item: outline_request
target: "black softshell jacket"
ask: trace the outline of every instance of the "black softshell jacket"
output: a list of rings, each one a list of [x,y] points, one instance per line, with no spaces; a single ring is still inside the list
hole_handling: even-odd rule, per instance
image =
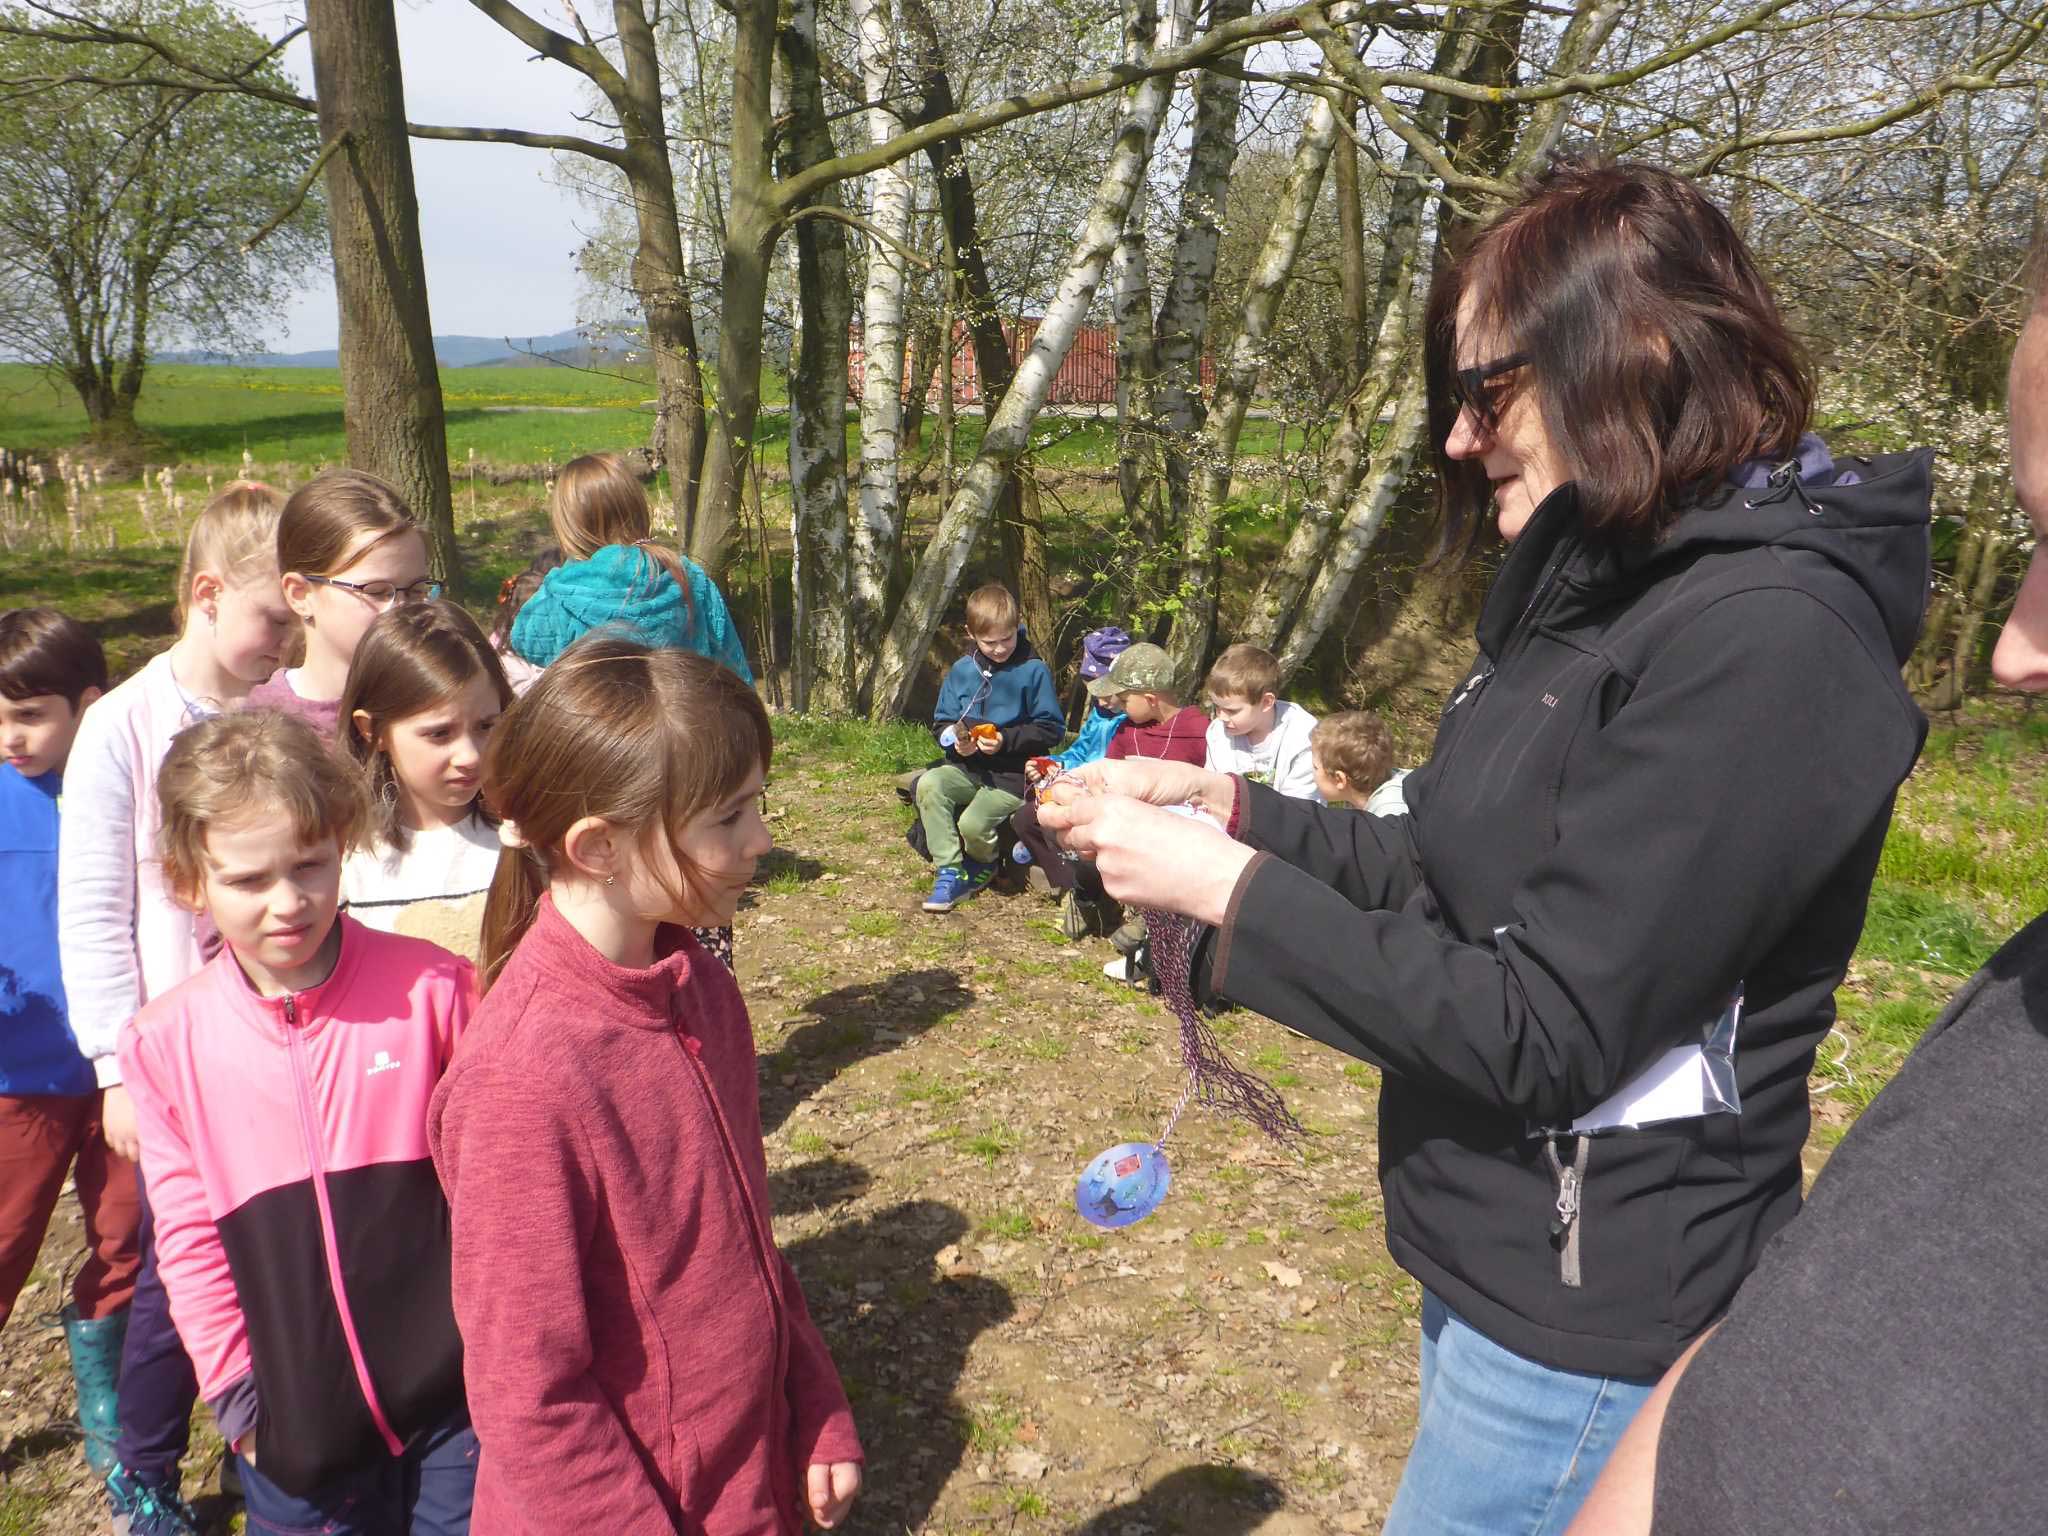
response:
[[[1572,486],[1547,497],[1509,554],[1481,613],[1479,662],[1445,708],[1431,759],[1405,782],[1410,816],[1380,819],[1240,788],[1239,835],[1262,852],[1240,880],[1208,955],[1209,985],[1231,999],[1383,1068],[1379,1167],[1392,1255],[1457,1312],[1499,1344],[1556,1368],[1628,1377],[1654,1376],[1722,1312],[1769,1236],[1797,1213],[1808,1115],[1806,1080],[1858,936],[1896,790],[1916,759],[1926,725],[1900,682],[1929,590],[1929,451],[1840,463],[1862,478],[1854,485],[1809,486],[1787,471],[1762,490],[1725,487],[1686,512],[1658,544],[1619,549],[1586,540]],[[1583,1138],[1542,1134],[1585,1113],[1674,1046],[1696,1042],[1739,985],[1746,998],[1734,1055],[1742,1109]],[[1573,1285],[1557,1220],[1560,1178],[1584,1147]]]

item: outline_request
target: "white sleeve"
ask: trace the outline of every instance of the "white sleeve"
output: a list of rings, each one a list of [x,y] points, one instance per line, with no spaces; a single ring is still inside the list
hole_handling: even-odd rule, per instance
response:
[[[141,1007],[141,978],[135,926],[138,858],[130,738],[112,712],[98,720],[90,707],[82,720],[65,768],[58,857],[58,941],[69,1024],[82,1054],[92,1060],[101,1087],[122,1081],[115,1051],[120,1032]]]
[[[1290,705],[1286,729],[1275,751],[1273,788],[1283,795],[1320,802],[1321,798],[1316,785],[1311,736],[1317,722],[1315,716],[1299,706]]]
[[[1228,750],[1226,730],[1220,720],[1211,720],[1205,732],[1205,769],[1213,772],[1234,773],[1233,754]]]

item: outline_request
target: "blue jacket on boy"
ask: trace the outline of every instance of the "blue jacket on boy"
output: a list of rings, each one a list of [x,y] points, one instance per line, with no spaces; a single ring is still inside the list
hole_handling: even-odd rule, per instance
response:
[[[1105,709],[1101,704],[1091,704],[1090,710],[1076,738],[1066,749],[1052,755],[1052,760],[1063,770],[1071,771],[1103,758],[1111,738],[1127,718],[1122,711]]]
[[[1022,798],[1026,791],[1024,766],[1031,757],[1048,754],[1064,734],[1064,717],[1049,668],[1036,654],[1021,628],[1012,654],[1000,663],[991,662],[977,647],[964,656],[946,673],[934,713],[934,731],[940,736],[957,724],[991,723],[1003,733],[999,751],[983,754],[964,741],[947,747],[947,762],[963,769],[980,784],[1000,789]]]
[[[57,948],[57,857],[61,774],[55,770],[30,779],[0,762],[0,889],[9,893],[7,922],[0,926],[0,1096],[89,1095],[98,1088],[92,1068],[78,1050],[68,1026]]]

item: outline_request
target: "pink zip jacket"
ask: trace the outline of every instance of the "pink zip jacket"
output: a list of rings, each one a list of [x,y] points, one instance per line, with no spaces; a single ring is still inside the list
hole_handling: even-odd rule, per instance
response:
[[[482,1445],[471,1528],[475,1536],[689,1532],[689,1536],[796,1536],[805,1527],[798,1494],[808,1465],[862,1459],[847,1399],[794,1273],[773,1244],[752,1032],[733,976],[682,929],[659,929],[656,963],[641,971],[615,965],[590,946],[544,896],[536,919],[491,990],[433,1106],[434,1152],[453,1206],[455,1299],[465,1346],[471,1416]]]
[[[231,1445],[253,1428],[258,1464],[286,1492],[306,1493],[381,1456],[398,1456],[410,1438],[459,1414],[463,1400],[461,1351],[451,1303],[448,1210],[430,1162],[426,1110],[476,1002],[474,967],[427,942],[373,931],[344,916],[336,968],[322,986],[276,999],[257,995],[229,951],[139,1013],[120,1038],[120,1062],[136,1107],[161,1272],[177,1330],[195,1365],[201,1389]]]

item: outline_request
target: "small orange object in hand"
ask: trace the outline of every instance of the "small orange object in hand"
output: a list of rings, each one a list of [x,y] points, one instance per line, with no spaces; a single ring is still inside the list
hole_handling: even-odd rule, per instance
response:
[[[968,732],[969,738],[978,745],[999,745],[1001,737],[999,728],[991,723],[983,722],[971,726]]]

